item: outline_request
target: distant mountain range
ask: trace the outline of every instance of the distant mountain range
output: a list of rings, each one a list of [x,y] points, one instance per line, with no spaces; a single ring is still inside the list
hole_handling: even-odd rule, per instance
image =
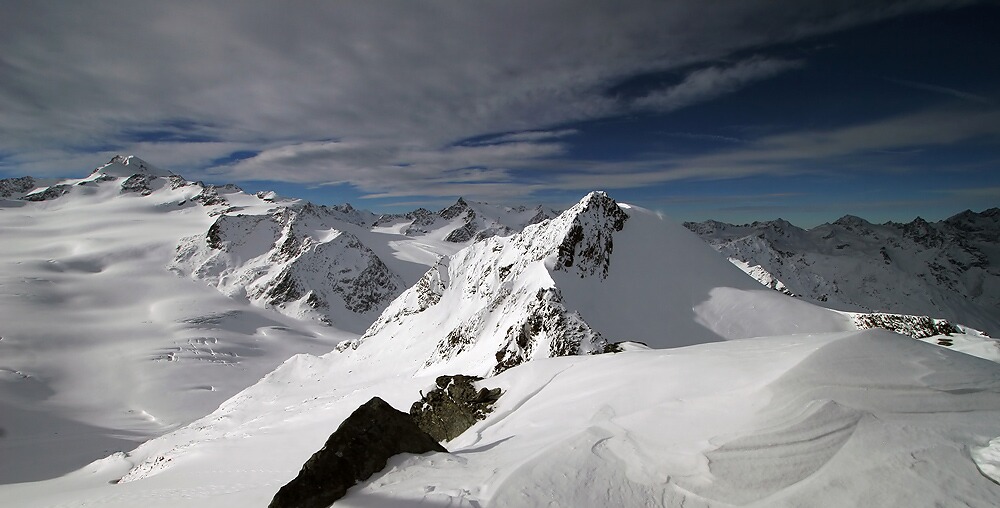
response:
[[[373,506],[418,503],[461,506],[641,505],[652,499],[664,506],[800,505],[833,493],[837,505],[864,504],[876,487],[901,500],[912,494],[942,504],[960,494],[974,506],[1000,501],[990,477],[1000,480],[1000,405],[1000,344],[978,331],[998,329],[998,210],[967,212],[938,223],[872,224],[851,216],[807,231],[781,220],[737,226],[716,222],[678,224],[594,190],[566,210],[491,205],[461,200],[441,210],[380,215],[345,204],[332,206],[188,180],[134,157],[116,157],[82,179],[0,179],[0,430],[0,497],[18,506],[80,505],[135,506],[156,498],[202,506],[264,505],[356,407],[376,396],[404,410],[453,373],[487,378],[479,388],[501,389],[492,413],[446,444],[449,453],[394,458],[384,472],[350,490],[344,505]]]
[[[966,211],[939,222],[930,223],[920,218],[908,223],[873,224],[856,216],[845,216],[835,222],[804,230],[782,220],[735,225],[712,221],[683,224],[707,241],[721,253],[767,286],[834,308],[853,311],[932,315],[995,333],[1000,332],[1000,209],[992,208],[979,213]]]

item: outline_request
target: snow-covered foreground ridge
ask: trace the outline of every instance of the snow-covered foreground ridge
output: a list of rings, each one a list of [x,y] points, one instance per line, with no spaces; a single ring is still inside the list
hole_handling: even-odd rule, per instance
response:
[[[446,446],[451,453],[396,457],[384,471],[350,491],[336,506],[810,506],[996,506],[1000,501],[1000,487],[987,476],[997,469],[990,461],[1000,454],[989,442],[1000,434],[1000,365],[883,331],[866,331],[739,340],[658,351],[651,350],[529,361],[481,383],[505,391],[492,414]],[[298,356],[197,423],[125,454],[115,455],[65,477],[47,482],[0,487],[5,497],[20,506],[49,506],[67,501],[76,506],[265,506],[275,491],[295,475],[302,463],[353,409],[376,394],[403,409],[434,381],[432,377],[387,377],[356,382],[340,354],[322,358]],[[129,481],[110,485],[131,470]]]

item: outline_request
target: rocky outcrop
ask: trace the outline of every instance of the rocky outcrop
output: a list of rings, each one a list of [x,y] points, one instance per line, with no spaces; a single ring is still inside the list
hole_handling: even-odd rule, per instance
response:
[[[157,177],[147,174],[136,174],[127,178],[121,185],[121,194],[134,193],[138,193],[144,196],[150,195],[153,191],[150,183]]]
[[[473,383],[483,379],[475,376],[455,375],[453,376],[439,376],[436,380],[436,388],[425,395],[411,406],[410,413],[419,427],[440,442],[453,440],[478,421],[483,419],[493,410],[493,405],[501,395],[501,390],[497,388],[490,389],[484,388],[476,389]]]
[[[30,176],[23,177],[0,179],[0,197],[4,198],[13,197],[17,197],[33,189],[36,185],[36,181]]]
[[[857,327],[862,330],[876,328],[884,329],[919,339],[940,335],[961,334],[965,332],[960,328],[943,319],[936,319],[926,316],[921,316],[879,313],[865,313],[863,314],[851,314],[852,319]]]
[[[578,312],[567,310],[563,302],[561,293],[556,287],[537,290],[534,298],[528,302],[526,316],[522,321],[508,328],[495,357],[497,361],[490,374],[497,374],[525,362],[534,356],[539,346],[547,343],[547,351],[542,351],[542,357],[569,356],[603,351],[606,347],[607,343],[600,333],[592,329]]]
[[[397,410],[378,397],[374,397],[349,416],[328,439],[324,446],[311,457],[303,466],[297,477],[280,489],[269,504],[269,508],[325,508],[345,495],[349,488],[385,468],[389,458],[400,453],[421,454],[431,452],[448,452],[436,440],[421,429],[408,414]]]
[[[64,184],[56,184],[23,196],[22,200],[35,202],[55,199],[67,194],[70,190],[70,185]]]

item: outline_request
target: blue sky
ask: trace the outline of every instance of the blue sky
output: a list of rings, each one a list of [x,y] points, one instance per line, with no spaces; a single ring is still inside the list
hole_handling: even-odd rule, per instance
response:
[[[100,1],[100,5],[7,1],[0,34],[0,176],[80,176],[117,153],[133,154],[192,179],[239,184],[249,191],[268,189],[326,204],[346,202],[379,212],[441,207],[461,196],[478,201],[565,206],[592,189],[606,189],[615,199],[658,210],[678,220],[718,219],[737,223],[781,217],[807,227],[851,213],[875,221],[943,218],[963,210],[1000,206],[1000,18],[998,3],[942,0],[813,2],[797,0],[698,2],[621,1],[389,2],[132,2]]]

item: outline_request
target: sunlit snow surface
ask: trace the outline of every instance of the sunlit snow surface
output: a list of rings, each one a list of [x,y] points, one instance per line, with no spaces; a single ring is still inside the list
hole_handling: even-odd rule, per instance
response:
[[[154,194],[121,193],[122,179],[98,183],[96,175],[71,183],[71,194],[52,200],[0,208],[0,429],[0,483],[57,477],[116,450],[128,450],[143,441],[201,417],[299,351],[322,353],[350,335],[328,327],[316,327],[231,299],[201,283],[182,278],[166,270],[179,238],[204,231],[211,224],[210,209],[189,200],[203,189],[197,185],[170,189],[165,178],[157,180]],[[231,198],[258,201],[242,193]]]
[[[446,446],[452,453],[396,457],[383,473],[355,488],[336,506],[953,506],[996,506],[1000,501],[1000,487],[981,473],[974,460],[990,460],[981,450],[1000,433],[1000,369],[997,364],[886,332],[871,331],[739,340],[673,349],[533,361],[482,382],[505,390],[493,414]],[[341,369],[341,357],[298,357],[193,426],[142,446],[130,456],[115,456],[62,478],[41,483],[3,486],[0,493],[17,506],[263,506],[356,406],[377,394],[403,410],[434,380],[386,378],[379,381]],[[109,485],[145,459],[155,463],[128,483]]]
[[[882,331],[853,332],[847,316],[764,289],[683,229],[632,207],[626,228],[617,235],[608,277],[592,280],[551,269],[560,221],[530,227],[531,237],[486,240],[460,252],[435,232],[410,239],[388,226],[370,231],[346,226],[411,284],[434,262],[431,283],[446,283],[438,302],[426,305],[410,290],[386,310],[389,333],[373,334],[356,349],[328,352],[338,341],[357,335],[305,324],[166,271],[179,239],[203,233],[215,219],[183,193],[197,189],[158,190],[148,196],[120,196],[117,186],[86,184],[74,189],[73,202],[56,200],[0,208],[0,228],[16,232],[17,242],[0,242],[0,427],[0,506],[233,507],[264,506],[356,407],[377,395],[404,411],[434,384],[434,375],[450,370],[487,370],[497,346],[491,333],[476,335],[481,351],[470,349],[426,368],[428,353],[462,316],[484,316],[498,291],[558,286],[567,306],[610,340],[640,339],[657,349],[630,344],[623,353],[532,360],[480,383],[505,391],[491,415],[448,444],[451,453],[395,457],[385,470],[350,491],[336,506],[912,506],[1000,506],[1000,365],[950,349],[997,359],[996,342],[978,335],[952,336],[948,348]],[[237,192],[233,206],[271,206]],[[482,319],[484,333],[507,318],[502,312]],[[522,313],[518,298],[495,309]],[[438,266],[434,253],[457,254]],[[81,458],[107,456],[80,469]]]

